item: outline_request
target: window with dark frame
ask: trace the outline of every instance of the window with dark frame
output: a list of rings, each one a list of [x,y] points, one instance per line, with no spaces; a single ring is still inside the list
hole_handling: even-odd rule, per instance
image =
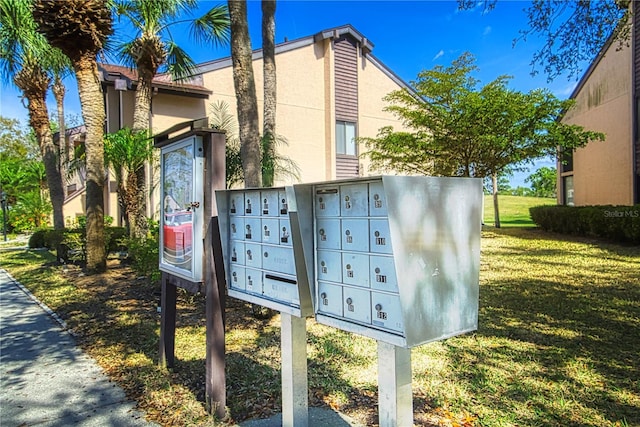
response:
[[[356,129],[356,123],[343,121],[336,121],[336,153],[339,155],[348,155],[357,156]]]

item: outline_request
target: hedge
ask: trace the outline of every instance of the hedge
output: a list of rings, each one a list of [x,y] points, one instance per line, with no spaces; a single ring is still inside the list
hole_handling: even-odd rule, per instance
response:
[[[30,248],[46,248],[50,250],[56,250],[60,243],[71,241],[80,241],[84,240],[85,232],[83,228],[66,229],[62,230],[48,229],[37,229],[31,236],[28,244]],[[105,227],[105,236],[108,252],[114,252],[126,250],[121,243],[122,238],[127,236],[125,227]]]
[[[640,204],[632,206],[615,206],[611,205],[597,206],[582,206],[578,207],[568,206],[538,206],[530,208],[530,214],[534,223],[544,230],[567,234],[604,238],[620,242],[640,244]]]

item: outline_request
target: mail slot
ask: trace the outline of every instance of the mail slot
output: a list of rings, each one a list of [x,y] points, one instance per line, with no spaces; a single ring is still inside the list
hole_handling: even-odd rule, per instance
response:
[[[278,191],[274,189],[275,190],[266,190],[261,192],[261,210],[260,215],[265,216],[279,216],[279,196]]]
[[[262,250],[260,249],[263,247],[259,244],[245,243],[245,265],[249,267],[261,268],[262,264]]]
[[[329,219],[323,218],[317,220],[316,233],[316,239],[317,247],[323,249],[341,249],[340,220],[338,219]]]
[[[230,197],[229,206],[229,215],[244,215],[244,193],[235,193]]]
[[[229,286],[234,289],[245,290],[246,288],[246,273],[245,268],[235,265],[231,265],[230,272],[229,277],[230,275],[230,281]]]
[[[339,316],[343,316],[342,293],[342,286],[331,284],[324,282],[318,282],[317,307],[318,311],[324,313]]]
[[[262,271],[248,268],[244,271],[246,271],[245,288],[247,292],[258,294],[262,294],[262,281],[263,283]]]
[[[295,268],[293,252],[292,248],[284,246],[280,246],[262,245],[262,269],[270,271],[293,275],[296,273]]]
[[[279,244],[282,245],[291,246],[292,244],[291,228],[290,221],[287,219],[281,218],[279,221],[279,226],[278,230],[279,234]]]
[[[288,217],[289,209],[289,204],[287,200],[286,193],[285,191],[280,190],[278,191],[278,195],[279,203],[278,201],[279,211],[278,213],[280,217],[281,216]]]
[[[245,247],[244,243],[235,241],[230,241],[230,247],[229,256],[231,264],[245,265]]]
[[[244,218],[237,216],[230,216],[229,231],[231,240],[245,240],[245,233]]]
[[[253,216],[261,216],[261,195],[260,191],[251,191],[245,193],[244,202],[244,215]]]
[[[388,220],[386,219],[371,219],[369,225],[370,234],[369,237],[369,246],[371,252],[391,254],[393,253],[392,248]]]
[[[349,184],[340,186],[341,211],[340,212],[341,216],[345,217],[356,216],[368,216],[368,185],[365,183],[361,184]]]
[[[280,301],[295,304],[299,304],[299,300],[297,284],[295,276],[278,275],[265,272],[264,277],[263,294],[268,297]]]
[[[369,255],[365,254],[349,253],[342,253],[342,279],[343,283],[364,287],[370,287],[369,278]]]
[[[364,323],[371,324],[371,299],[369,290],[344,287],[343,290],[343,317]]]
[[[402,332],[404,330],[400,300],[399,295],[393,295],[376,292],[371,292],[371,311],[372,325],[398,332]]]
[[[320,187],[316,189],[314,196],[315,215],[319,217],[334,216],[340,216],[340,195],[337,187]]]
[[[338,282],[338,283],[342,281],[342,257],[341,252],[324,250],[317,250],[317,274],[318,280],[327,281]]]
[[[372,255],[369,260],[370,284],[372,289],[375,289],[392,292],[398,292],[398,287],[397,283],[395,265],[393,257],[379,256]]]
[[[341,246],[343,250],[352,251],[369,252],[369,221],[366,219],[341,219]]]
[[[263,218],[261,221],[261,229],[260,227],[261,235],[261,241],[264,243],[279,244],[279,220],[276,218]]]
[[[376,216],[387,216],[388,212],[387,207],[386,197],[384,192],[384,188],[381,181],[377,181],[369,183],[369,215],[373,217]]]

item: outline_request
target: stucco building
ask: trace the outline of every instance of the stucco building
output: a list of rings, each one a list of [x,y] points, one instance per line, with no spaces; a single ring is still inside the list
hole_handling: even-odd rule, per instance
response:
[[[282,43],[276,46],[277,88],[277,103],[276,132],[287,139],[288,146],[279,147],[280,154],[295,161],[300,170],[300,182],[311,182],[371,174],[365,160],[358,156],[363,149],[352,138],[359,136],[375,136],[381,127],[389,125],[398,127],[402,124],[384,109],[383,97],[394,90],[409,86],[372,54],[373,44],[353,27],[348,25],[325,30],[310,36]],[[199,64],[188,84],[175,84],[167,75],[159,75],[154,79],[152,104],[150,121],[153,133],[161,132],[178,123],[208,116],[212,102],[220,100],[228,104],[231,112],[235,114],[236,105],[231,58],[227,57]],[[102,64],[101,69],[104,84],[107,115],[107,133],[132,124],[136,73],[125,67]],[[259,112],[262,117],[262,50],[253,52],[253,64]],[[110,181],[106,187],[106,214],[119,218],[114,182]],[[74,216],[84,212],[79,200],[66,206],[65,216]],[[158,210],[158,198],[151,195],[150,216]],[[278,186],[293,182],[277,182]]]
[[[563,156],[563,162],[558,162],[558,203],[577,206],[592,205],[629,205],[640,203],[640,137],[638,116],[640,109],[640,33],[638,13],[633,13],[630,40],[621,44],[612,38],[584,74],[571,96],[577,103],[563,118],[561,122],[580,125],[587,129],[604,133],[607,137],[604,142],[597,141]]]

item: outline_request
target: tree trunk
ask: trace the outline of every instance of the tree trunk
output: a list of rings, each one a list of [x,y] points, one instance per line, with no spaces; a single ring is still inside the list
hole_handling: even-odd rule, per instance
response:
[[[239,130],[239,137],[241,145],[241,154],[246,187],[261,187],[261,160],[257,102],[255,84],[252,63],[252,51],[248,28],[246,0],[228,0],[228,7],[230,19],[231,39],[231,50],[233,69],[233,76],[236,95]]]
[[[498,174],[493,172],[492,176],[493,198],[494,211],[495,227],[500,228],[501,227],[500,222],[499,212],[498,195]]]
[[[52,87],[52,91],[56,100],[58,118],[59,136],[58,145],[59,161],[59,165],[62,181],[63,196],[66,200],[67,194],[67,188],[66,183],[69,160],[69,148],[67,144],[66,133],[66,127],[64,113],[64,98],[66,90],[64,85],[59,75],[56,75],[54,79],[54,83]]]
[[[86,186],[86,269],[90,274],[106,271],[106,254],[104,224],[104,195],[103,191],[105,179],[104,154],[104,125],[106,116],[101,85],[98,75],[98,68],[93,54],[87,53],[74,62],[84,122],[86,129],[86,171],[87,175]]]
[[[263,58],[264,99],[263,118],[263,151],[262,168],[263,172],[262,177],[264,186],[274,186],[274,171],[276,123],[277,87],[276,74],[275,51],[275,20],[276,0],[262,0],[262,36]]]

